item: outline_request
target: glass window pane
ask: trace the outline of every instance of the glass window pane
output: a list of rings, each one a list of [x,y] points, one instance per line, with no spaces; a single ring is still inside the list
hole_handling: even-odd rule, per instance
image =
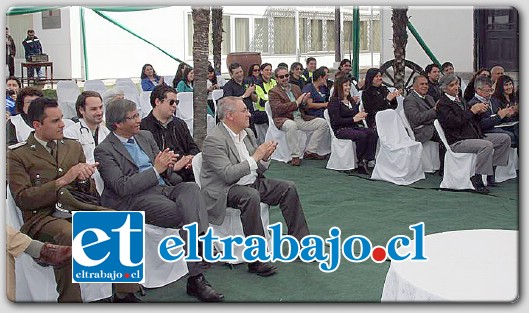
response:
[[[311,45],[312,43],[311,51],[322,51],[322,21],[320,20],[312,20],[311,23]]]
[[[254,39],[253,37],[254,43],[255,51],[268,52],[269,52],[268,45],[268,20],[265,18],[255,18],[254,23]]]
[[[327,27],[326,33],[327,37],[327,41],[326,39],[327,45],[327,51],[335,51],[335,21],[333,20],[328,20],[326,21]]]
[[[360,51],[365,51],[369,49],[368,44],[368,21],[361,21],[360,24]]]
[[[242,52],[249,51],[249,19],[247,18],[235,18],[235,52]]]
[[[299,37],[300,52],[303,53],[307,52],[307,46],[306,48],[308,35],[307,31],[306,22],[307,19],[305,18],[299,18],[299,27],[300,39]]]
[[[295,54],[295,19],[286,17],[274,17],[274,54]]]

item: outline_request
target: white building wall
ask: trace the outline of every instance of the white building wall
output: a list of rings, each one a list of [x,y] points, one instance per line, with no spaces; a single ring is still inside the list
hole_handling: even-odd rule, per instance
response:
[[[72,46],[72,42],[70,24],[70,7],[61,8],[61,28],[57,29],[42,29],[42,13],[38,13],[32,14],[33,20],[33,28],[35,31],[35,35],[40,39],[43,49],[43,53],[48,54],[50,62],[53,62],[54,74],[54,78],[58,79],[71,78],[72,76],[72,56],[71,52]],[[17,48],[24,49],[22,45],[17,43]]]
[[[412,24],[427,45],[441,64],[447,61],[453,62],[456,72],[473,72],[473,57],[474,35],[473,29],[474,25],[473,7],[466,6],[456,7],[436,7],[432,6],[424,7],[416,6],[412,7],[410,6],[408,10],[408,16]],[[382,7],[382,40],[381,63],[395,58],[394,57],[392,38],[392,34],[391,9],[388,7]],[[406,49],[406,59],[410,60],[418,64],[423,68],[432,62],[416,40],[414,36],[408,30],[408,43]]]

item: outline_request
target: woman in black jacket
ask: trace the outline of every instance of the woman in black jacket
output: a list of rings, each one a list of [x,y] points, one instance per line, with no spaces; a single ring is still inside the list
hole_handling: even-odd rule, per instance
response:
[[[396,109],[398,104],[396,98],[402,92],[399,90],[395,90],[394,92],[390,92],[388,88],[382,84],[382,73],[380,69],[376,68],[370,68],[366,74],[364,90],[362,93],[362,100],[365,111],[368,114],[366,119],[368,127],[376,129],[375,118],[376,113],[388,109]]]
[[[358,172],[364,174],[369,174],[368,162],[375,159],[375,154],[378,136],[373,129],[364,127],[363,121],[368,114],[359,110],[359,105],[353,99],[350,94],[351,87],[351,83],[348,77],[342,76],[334,82],[334,91],[328,106],[328,112],[332,130],[337,138],[342,139],[350,139],[356,143],[356,152],[358,163]]]

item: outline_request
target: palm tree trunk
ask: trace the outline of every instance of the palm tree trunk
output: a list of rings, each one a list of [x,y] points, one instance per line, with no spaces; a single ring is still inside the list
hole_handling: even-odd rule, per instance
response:
[[[395,61],[393,66],[394,68],[394,80],[395,78],[394,86],[398,89],[404,89],[405,66],[406,48],[408,36],[407,33],[407,24],[408,20],[407,13],[408,9],[407,8],[393,8],[392,11],[393,40],[393,42]]]
[[[212,18],[212,36],[213,54],[214,68],[216,73],[221,73],[221,55],[222,43],[223,23],[222,18],[223,20],[223,11],[222,7],[218,8],[211,8]]]
[[[206,111],[207,103],[207,86],[206,82],[207,78],[208,69],[209,44],[208,39],[209,35],[210,13],[209,7],[195,7],[191,9],[194,27],[193,40],[193,59],[194,71],[193,104],[194,114],[193,125],[193,137],[197,145],[201,148],[207,133]]]

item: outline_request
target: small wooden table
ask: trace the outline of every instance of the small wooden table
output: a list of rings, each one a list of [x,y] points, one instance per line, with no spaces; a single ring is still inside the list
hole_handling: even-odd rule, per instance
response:
[[[29,77],[25,78],[24,75],[24,68],[33,67],[44,67],[45,78],[44,78],[43,82],[47,82],[49,81],[51,85],[51,88],[53,88],[53,62],[47,61],[49,62],[22,62],[21,65],[21,83],[23,88],[24,86],[24,81],[26,81],[29,87],[29,83],[32,79],[34,85],[35,81],[39,79],[37,76],[37,78],[33,77]],[[50,74],[48,77],[48,66],[50,69]]]

